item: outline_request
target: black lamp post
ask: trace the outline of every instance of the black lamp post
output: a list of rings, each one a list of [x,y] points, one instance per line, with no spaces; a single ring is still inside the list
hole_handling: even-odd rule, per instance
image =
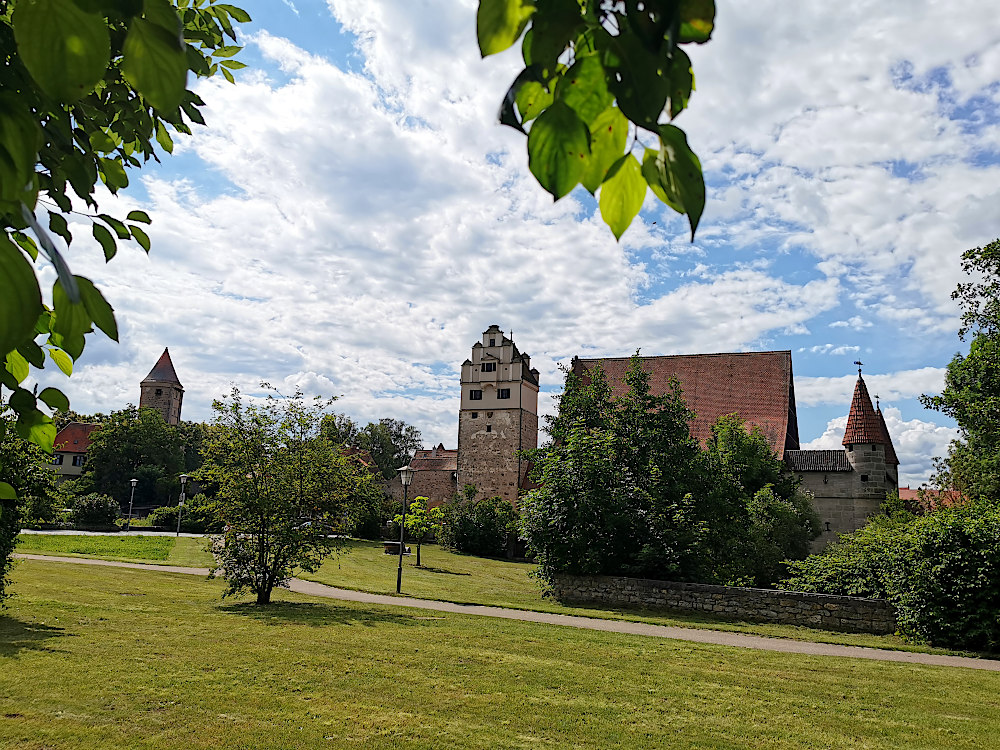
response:
[[[131,491],[130,498],[129,511],[126,529],[126,532],[130,531],[130,524],[133,512],[134,492],[138,482],[138,480],[134,478],[130,479],[131,487]]]
[[[181,474],[179,478],[181,485],[181,491],[179,497],[178,516],[176,536],[179,537],[181,523],[181,519],[185,498],[185,487],[188,476],[185,474]]]
[[[408,465],[398,468],[400,478],[404,491],[403,515],[400,527],[399,558],[397,577],[397,594],[401,593],[401,582],[404,547],[404,536],[406,517],[408,506],[408,488],[412,480],[415,471]]]

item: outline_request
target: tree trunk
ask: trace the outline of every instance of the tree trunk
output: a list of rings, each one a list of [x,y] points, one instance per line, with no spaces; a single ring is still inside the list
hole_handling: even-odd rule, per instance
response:
[[[263,588],[257,592],[257,605],[268,605],[270,602],[271,589],[269,588],[263,589]]]

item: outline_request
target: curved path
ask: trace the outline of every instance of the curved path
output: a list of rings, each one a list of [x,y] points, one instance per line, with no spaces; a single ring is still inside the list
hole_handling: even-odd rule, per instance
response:
[[[407,607],[442,612],[482,616],[528,622],[566,626],[599,631],[657,637],[716,645],[817,656],[832,656],[939,666],[959,667],[1000,672],[1000,661],[967,657],[897,651],[892,650],[809,642],[703,629],[686,628],[620,620],[613,620],[486,606],[457,604],[449,602],[369,593],[337,588],[296,578],[289,582],[289,590],[308,595],[361,603]],[[185,567],[15,553],[15,558],[44,561],[82,564],[207,576],[210,572],[208,568]]]

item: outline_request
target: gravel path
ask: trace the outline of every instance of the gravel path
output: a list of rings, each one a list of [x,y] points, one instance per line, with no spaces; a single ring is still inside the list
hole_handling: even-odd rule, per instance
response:
[[[664,638],[716,645],[809,655],[843,657],[936,666],[960,667],[1000,672],[1000,661],[995,660],[808,642],[703,629],[685,628],[619,620],[613,620],[475,605],[464,605],[441,601],[367,593],[338,588],[294,578],[288,587],[293,591],[308,595],[361,603],[407,607],[434,611],[564,626],[593,630]],[[210,569],[200,568],[118,562],[92,559],[23,554],[14,554],[21,559],[82,564],[207,576]]]

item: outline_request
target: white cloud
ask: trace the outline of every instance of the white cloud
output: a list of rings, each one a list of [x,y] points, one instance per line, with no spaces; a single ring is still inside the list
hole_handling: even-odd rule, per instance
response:
[[[803,347],[798,349],[799,352],[808,352],[816,354],[826,354],[840,356],[861,351],[859,346],[837,345],[830,343],[820,345],[816,345],[809,347]]]
[[[864,319],[859,316],[854,316],[846,320],[837,320],[828,324],[829,327],[836,328],[850,328],[855,330],[873,327],[873,323]]]
[[[916,398],[923,394],[931,394],[940,392],[944,384],[945,368],[926,367],[917,369],[883,374],[865,374],[864,377],[869,393],[873,396],[878,393],[884,403],[899,400]],[[857,376],[850,375],[838,377],[795,377],[796,402],[801,406],[812,406],[831,404],[849,406],[857,380]]]

